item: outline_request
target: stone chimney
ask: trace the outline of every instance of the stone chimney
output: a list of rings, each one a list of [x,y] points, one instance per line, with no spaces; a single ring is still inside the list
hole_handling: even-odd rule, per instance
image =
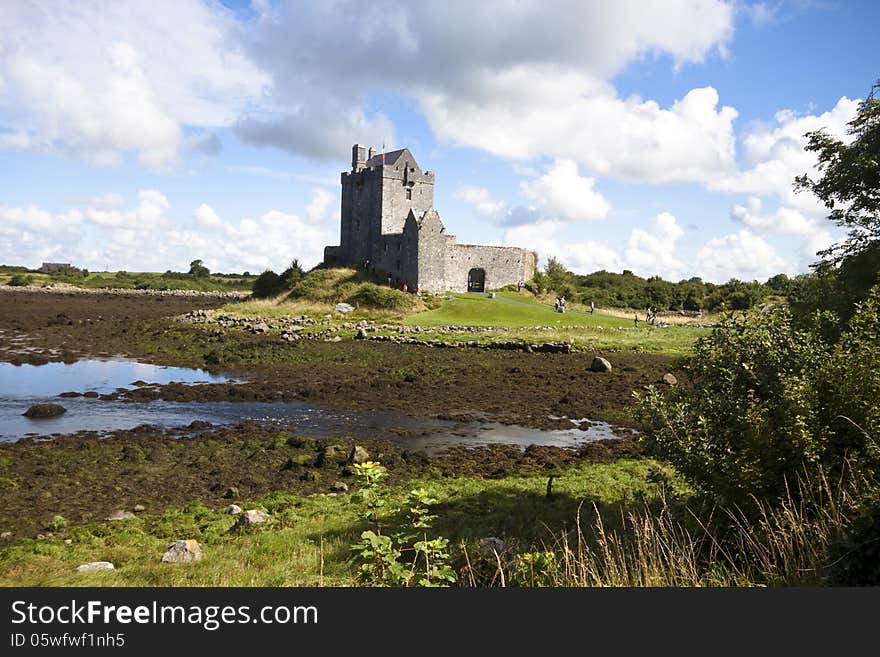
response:
[[[352,172],[358,172],[364,168],[365,161],[366,147],[360,144],[355,144],[352,148]]]

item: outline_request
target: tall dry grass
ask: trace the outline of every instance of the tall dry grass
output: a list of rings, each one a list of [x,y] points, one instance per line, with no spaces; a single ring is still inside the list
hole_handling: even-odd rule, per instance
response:
[[[590,507],[595,518],[588,524],[583,522],[583,509],[579,509],[574,530],[558,534],[555,542],[535,551],[510,555],[495,553],[496,571],[487,583],[471,579],[471,585],[498,585],[592,587],[704,587],[822,585],[829,583],[828,576],[834,564],[832,547],[849,525],[866,493],[877,490],[876,480],[849,473],[833,483],[824,476],[815,481],[797,481],[798,495],[789,494],[777,506],[756,500],[758,513],[750,518],[738,509],[716,507],[703,517],[661,498],[659,502],[620,512],[617,518],[604,517],[595,504]]]

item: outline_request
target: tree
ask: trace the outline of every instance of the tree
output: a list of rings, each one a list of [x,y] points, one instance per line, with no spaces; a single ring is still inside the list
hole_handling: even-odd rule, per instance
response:
[[[807,133],[808,142],[805,150],[818,153],[818,169],[822,175],[815,181],[806,174],[796,177],[795,191],[810,190],[831,210],[828,218],[843,227],[850,228],[847,239],[818,253],[838,264],[845,258],[861,253],[880,239],[880,98],[876,97],[880,89],[880,79],[873,86],[868,98],[860,103],[856,116],[848,125],[848,134],[853,140],[848,144],[829,135],[823,130]]]
[[[264,298],[272,296],[279,292],[280,278],[276,273],[270,270],[266,270],[259,275],[254,282],[252,288],[252,294],[254,298]]]
[[[197,259],[190,263],[190,267],[189,274],[190,275],[196,278],[201,278],[208,277],[210,273],[209,269],[203,265],[203,260]]]

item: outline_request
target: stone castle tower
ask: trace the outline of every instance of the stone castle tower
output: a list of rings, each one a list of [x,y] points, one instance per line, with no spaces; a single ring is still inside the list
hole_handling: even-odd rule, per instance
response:
[[[374,148],[355,145],[352,149],[352,169],[341,174],[342,192],[340,245],[325,247],[324,263],[362,265],[369,260],[371,267],[388,272],[398,285],[407,284],[409,289],[427,292],[464,291],[482,291],[532,279],[538,258],[534,252],[518,248],[457,244],[455,237],[446,233],[439,214],[433,207],[434,172],[422,171],[408,148],[377,154]]]

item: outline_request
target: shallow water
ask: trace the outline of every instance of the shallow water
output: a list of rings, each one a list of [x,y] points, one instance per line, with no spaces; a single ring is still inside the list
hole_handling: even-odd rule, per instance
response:
[[[55,363],[40,366],[0,364],[0,441],[15,441],[25,436],[46,436],[87,430],[105,432],[150,424],[165,428],[186,426],[197,419],[217,425],[229,425],[249,420],[291,429],[299,435],[316,438],[347,436],[358,438],[383,438],[397,441],[407,448],[432,453],[454,446],[479,446],[493,444],[508,444],[524,448],[530,445],[570,447],[597,440],[616,437],[615,428],[606,423],[587,420],[569,420],[572,428],[560,430],[539,430],[488,422],[463,422],[415,417],[392,411],[355,412],[314,406],[303,402],[144,402],[110,401],[79,397],[58,399],[57,395],[64,391],[109,393],[139,380],[149,383],[202,383],[231,381],[229,377],[192,369],[164,367],[124,360],[87,360],[68,365]],[[30,405],[39,402],[60,403],[68,412],[52,418],[31,419],[21,415]]]

